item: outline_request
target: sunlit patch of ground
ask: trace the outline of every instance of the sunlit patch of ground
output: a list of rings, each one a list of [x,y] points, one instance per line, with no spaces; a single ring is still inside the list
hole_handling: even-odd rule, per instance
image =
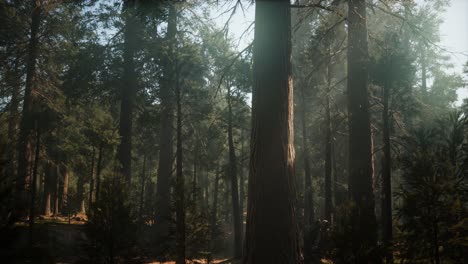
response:
[[[190,260],[186,260],[186,263],[189,264],[209,264],[207,263],[214,264],[225,264],[234,263],[228,259],[219,259],[213,260],[209,262],[207,260],[199,259],[194,259]],[[150,262],[146,264],[174,264],[177,262],[173,261],[169,261],[167,262]]]
[[[35,224],[45,224],[52,223],[61,224],[82,225],[86,224],[87,220],[87,216],[84,214],[75,214],[77,215],[69,216],[48,216],[40,215],[35,218]],[[16,226],[29,226],[29,222],[26,218],[24,221],[20,221],[15,223]]]

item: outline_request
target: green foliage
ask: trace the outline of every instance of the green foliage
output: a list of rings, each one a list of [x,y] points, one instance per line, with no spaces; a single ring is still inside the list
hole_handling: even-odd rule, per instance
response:
[[[329,244],[327,248],[326,247],[327,253],[334,262],[338,264],[345,263],[354,263],[358,260],[364,257],[375,260],[381,258],[383,255],[383,249],[381,246],[371,247],[364,245],[358,245],[354,239],[355,238],[361,236],[361,230],[358,230],[359,222],[358,210],[355,203],[351,201],[347,201],[337,209],[336,216],[336,220],[329,232]]]
[[[453,243],[455,229],[463,232],[462,225],[458,225],[460,220],[466,217],[468,211],[460,204],[467,204],[464,195],[466,189],[461,182],[466,154],[463,143],[465,137],[464,132],[466,125],[466,118],[459,112],[454,112],[447,118],[440,120],[432,125],[428,124],[412,132],[409,137],[405,139],[405,153],[401,156],[401,161],[403,173],[402,178],[403,182],[398,188],[397,196],[398,202],[397,210],[399,251],[403,259],[435,260],[437,253],[442,260],[450,260],[457,263],[466,257],[466,250],[461,242],[457,247]]]
[[[101,199],[95,203],[95,207],[90,215],[89,221],[87,225],[88,235],[93,243],[90,254],[91,261],[101,263],[115,263],[115,259],[126,259],[130,257],[135,244],[137,232],[136,221],[127,198],[128,191],[125,185],[119,181],[117,177],[106,177],[102,184],[103,188],[101,192]]]

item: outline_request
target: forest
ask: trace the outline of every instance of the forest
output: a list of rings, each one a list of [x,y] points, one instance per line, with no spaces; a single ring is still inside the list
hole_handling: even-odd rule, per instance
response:
[[[445,32],[441,29],[451,4],[467,8],[458,13],[468,15],[468,6],[464,0],[0,0],[0,263],[168,263],[283,264],[348,263],[363,264],[404,263],[457,264],[468,263],[468,45],[458,51],[443,46]],[[468,39],[468,25],[461,22],[456,29],[459,39]]]

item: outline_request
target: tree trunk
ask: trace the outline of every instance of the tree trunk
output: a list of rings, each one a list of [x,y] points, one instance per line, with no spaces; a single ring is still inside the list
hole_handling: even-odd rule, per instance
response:
[[[9,185],[13,186],[13,183],[16,176],[16,160],[15,162],[16,154],[17,133],[19,114],[18,110],[19,104],[19,99],[21,88],[21,82],[20,59],[20,55],[18,51],[16,58],[13,71],[9,82],[12,87],[11,99],[9,107],[8,130],[8,147],[9,145],[7,157],[8,163],[7,169],[9,178]]]
[[[237,174],[237,158],[235,152],[233,137],[232,105],[231,90],[230,84],[231,83],[227,82],[227,93],[228,115],[228,135],[229,157],[229,171],[231,183],[231,194],[233,213],[234,235],[234,258],[240,258],[242,253],[242,240],[241,217],[239,203],[238,185]]]
[[[441,263],[439,249],[439,240],[438,221],[436,220],[434,220],[433,225],[433,242],[434,254],[435,264],[439,264]]]
[[[198,139],[195,144],[194,158],[193,163],[193,170],[192,189],[192,199],[194,206],[194,208],[197,208],[197,180],[198,158],[198,154],[199,150]]]
[[[307,105],[305,97],[304,86],[300,85],[301,97],[301,108],[300,110],[302,126],[302,148],[303,152],[304,172],[304,229],[303,233],[304,253],[305,261],[310,261],[311,255],[310,248],[311,242],[311,231],[314,224],[315,214],[314,215],[313,192],[312,179],[310,167],[310,163],[308,147],[308,138],[306,122],[306,117]]]
[[[427,85],[427,64],[426,45],[424,44],[422,44],[421,51],[421,79],[422,87],[423,99],[427,100],[427,92],[428,94]]]
[[[392,238],[392,198],[391,175],[391,151],[389,113],[389,103],[390,87],[388,81],[383,88],[383,110],[382,114],[383,126],[383,142],[382,173],[382,214],[383,236],[383,240],[384,246],[391,246]],[[387,263],[391,263],[393,256],[391,248],[388,252],[386,257]]]
[[[331,58],[329,58],[327,69],[327,83],[325,103],[325,130],[326,134],[325,139],[325,207],[325,219],[331,223],[332,219],[332,212],[333,208],[332,199],[332,154],[331,150],[332,150],[331,120],[330,105],[331,79]],[[331,53],[329,49],[328,56],[331,56]]]
[[[89,189],[89,205],[88,207],[90,211],[91,214],[92,212],[94,200],[94,191],[95,185],[94,187],[95,181],[94,171],[95,163],[95,150],[94,145],[92,149],[91,164],[90,178]]]
[[[78,213],[82,214],[86,214],[85,202],[84,183],[84,178],[83,174],[80,174],[78,178],[77,187],[77,193],[78,209]]]
[[[213,197],[213,203],[211,213],[210,225],[211,229],[211,246],[213,252],[214,250],[215,244],[214,242],[216,237],[216,233],[217,213],[218,202],[219,184],[220,172],[219,165],[217,164],[215,176],[214,188]]]
[[[136,31],[137,26],[136,23],[136,0],[126,0],[123,9],[125,18],[124,35],[124,44],[123,57],[124,63],[123,82],[121,98],[120,120],[119,127],[119,133],[121,137],[121,141],[118,147],[118,151],[117,155],[120,163],[122,176],[125,178],[127,184],[130,184],[131,180],[131,164],[132,134],[133,112],[137,90],[137,81],[135,69],[134,57],[136,50],[136,46],[138,42]]]
[[[173,96],[174,67],[173,62],[174,57],[173,53],[177,28],[177,11],[174,3],[169,4],[168,26],[166,38],[167,49],[167,53],[163,58],[163,67],[164,75],[160,88],[161,114],[160,148],[156,196],[156,222],[157,236],[156,240],[159,245],[158,253],[165,251],[167,246],[167,239],[171,219],[170,210],[170,203],[171,199],[170,195],[173,164]]]
[[[53,207],[54,211],[53,215],[56,216],[58,216],[60,212],[59,207],[59,200],[60,194],[59,196],[60,180],[60,176],[57,165],[54,165],[53,168],[54,168],[53,172],[54,170],[53,176],[54,174],[53,197],[53,202],[54,206]]]
[[[61,173],[63,176],[63,185],[62,198],[61,209],[62,213],[64,216],[69,215],[70,211],[69,213],[68,197],[68,193],[69,177],[68,169],[66,166],[62,166]]]
[[[33,231],[35,212],[36,197],[37,179],[37,173],[39,160],[40,150],[40,131],[37,120],[35,123],[36,129],[36,137],[35,156],[32,177],[30,200],[29,221],[29,244],[32,248],[33,242]]]
[[[256,3],[253,61],[253,76],[254,80],[252,106],[251,160],[250,165],[246,235],[243,263],[249,264],[256,263],[273,263],[289,264],[302,262],[298,241],[295,206],[294,156],[293,133],[293,92],[291,70],[291,23],[290,0],[272,1],[257,1]]]
[[[141,178],[140,196],[139,199],[139,212],[138,217],[139,215],[139,221],[138,221],[140,225],[144,225],[143,220],[144,203],[146,179],[146,163],[147,157],[145,153],[143,156],[143,164]]]
[[[179,77],[176,73],[176,92],[177,114],[177,129],[176,164],[176,230],[176,238],[177,250],[176,264],[185,264],[185,205],[184,201],[185,199],[184,190],[183,161],[182,136],[182,119],[181,96],[181,89],[179,81]]]
[[[348,85],[347,89],[348,105],[349,139],[349,185],[350,197],[356,205],[356,213],[358,226],[354,226],[353,245],[352,251],[356,254],[356,263],[376,263],[380,261],[372,257],[370,252],[376,247],[377,233],[376,219],[374,212],[374,200],[372,184],[373,180],[372,151],[370,119],[367,84],[368,86],[368,55],[366,7],[366,0],[348,0],[348,7]],[[367,250],[365,253],[363,249]]]
[[[241,146],[241,160],[240,165],[239,184],[239,204],[241,216],[241,224],[243,227],[243,218],[245,195],[245,189],[244,170],[245,150],[244,141],[245,143],[245,138],[243,130],[242,129],[241,138],[242,143]],[[242,234],[244,231],[246,230],[242,230]]]
[[[43,204],[43,215],[48,216],[52,215],[51,206],[52,194],[53,190],[52,188],[53,184],[52,177],[52,165],[50,161],[48,161],[46,165],[45,172],[44,183]]]
[[[98,158],[96,172],[96,186],[95,197],[95,201],[99,202],[100,187],[101,179],[100,174],[101,176],[102,164],[102,160],[104,143],[101,141],[99,148],[98,154]]]
[[[36,60],[38,56],[39,36],[39,29],[41,21],[41,0],[32,0],[31,27],[28,49],[28,57],[26,73],[26,80],[22,113],[22,117],[20,123],[20,128],[18,142],[18,168],[16,185],[15,204],[15,208],[13,216],[13,220],[20,218],[25,217],[27,213],[28,196],[29,184],[31,181],[31,170],[32,152],[31,137],[33,136],[35,119],[33,111],[36,98],[35,91],[37,88],[35,83],[36,81]]]
[[[232,210],[230,210],[229,198],[230,192],[230,185],[226,178],[222,181],[224,182],[224,187],[223,200],[224,204],[223,208],[224,214],[224,222],[225,224],[229,224],[231,223],[231,219],[230,218]]]

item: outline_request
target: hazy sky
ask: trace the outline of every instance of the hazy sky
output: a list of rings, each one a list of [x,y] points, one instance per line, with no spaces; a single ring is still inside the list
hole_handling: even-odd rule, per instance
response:
[[[444,21],[440,28],[441,36],[441,41],[440,46],[451,52],[450,54],[452,62],[454,66],[453,72],[462,73],[463,66],[468,59],[468,0],[451,0],[451,4],[441,16]],[[244,2],[244,12],[239,8],[235,15],[231,20],[229,30],[234,37],[238,37],[244,33],[254,19],[254,6]],[[239,43],[238,50],[241,50],[253,40],[253,26],[248,33],[244,34],[243,38]],[[459,99],[457,104],[461,103],[463,99],[468,97],[468,89],[459,89]],[[216,19],[218,24],[223,25],[230,15],[226,14]],[[226,10],[227,6],[222,6],[219,10],[215,10],[214,13],[219,13]],[[426,0],[416,0],[417,3],[424,3]]]
[[[442,18],[445,20],[440,29],[442,39],[441,43],[446,49],[455,53],[450,54],[452,61],[455,66],[453,70],[457,73],[462,73],[463,66],[468,60],[468,0],[452,0],[451,6],[446,11]],[[468,88],[458,89],[458,98],[457,105],[461,105],[464,99],[468,97]]]

